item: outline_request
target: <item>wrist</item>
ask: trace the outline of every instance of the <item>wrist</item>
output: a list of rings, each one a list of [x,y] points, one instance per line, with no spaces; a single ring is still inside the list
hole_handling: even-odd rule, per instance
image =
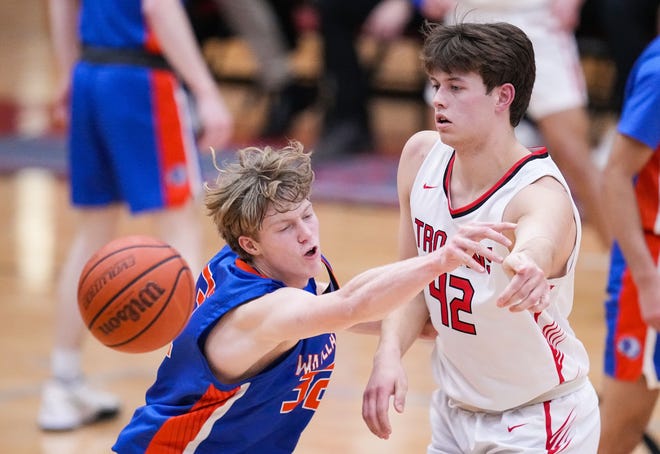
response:
[[[218,96],[219,92],[218,87],[213,80],[209,79],[209,80],[200,81],[200,83],[190,86],[191,91],[193,95],[196,99],[204,98],[208,98]]]
[[[390,361],[394,358],[401,358],[401,350],[396,343],[389,343],[384,345],[382,341],[374,355],[373,360],[374,365]]]

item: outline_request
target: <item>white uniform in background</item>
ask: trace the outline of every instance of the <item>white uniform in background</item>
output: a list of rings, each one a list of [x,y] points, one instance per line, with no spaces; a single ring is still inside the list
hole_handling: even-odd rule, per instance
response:
[[[507,22],[517,26],[527,34],[533,44],[536,64],[536,79],[528,110],[529,116],[534,120],[565,110],[586,105],[588,100],[586,83],[575,36],[572,30],[566,30],[561,28],[551,8],[553,0],[458,0],[456,10],[446,16],[447,23],[466,22],[488,23],[493,22]]]

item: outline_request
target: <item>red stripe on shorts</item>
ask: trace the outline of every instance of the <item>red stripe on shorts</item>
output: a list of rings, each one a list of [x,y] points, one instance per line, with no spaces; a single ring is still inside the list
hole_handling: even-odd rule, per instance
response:
[[[153,92],[153,99],[155,116],[154,121],[160,159],[164,206],[177,206],[186,202],[191,196],[190,184],[187,166],[187,161],[180,110],[175,95],[177,88],[177,83],[173,75],[169,71],[153,70],[151,77]]]

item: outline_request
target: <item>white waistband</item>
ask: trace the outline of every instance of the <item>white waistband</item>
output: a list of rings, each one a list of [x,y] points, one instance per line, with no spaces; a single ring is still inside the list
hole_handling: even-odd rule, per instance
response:
[[[481,408],[470,405],[448,397],[448,405],[452,408],[458,408],[469,411],[494,414],[501,413],[504,411],[511,411],[520,408],[552,400],[572,393],[576,391],[587,383],[587,377],[581,377],[571,381],[563,383],[544,393],[518,406],[502,411],[495,411]]]

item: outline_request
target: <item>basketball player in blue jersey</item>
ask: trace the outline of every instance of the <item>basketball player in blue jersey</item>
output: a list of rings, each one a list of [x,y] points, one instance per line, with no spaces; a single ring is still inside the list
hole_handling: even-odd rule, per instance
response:
[[[232,132],[232,118],[200,53],[180,0],[51,0],[49,4],[53,43],[61,75],[57,111],[61,118],[69,117],[69,164],[72,202],[77,212],[77,232],[60,276],[55,338],[51,359],[52,377],[44,386],[38,423],[44,430],[68,430],[117,413],[119,403],[115,397],[91,388],[83,377],[80,355],[85,328],[82,323],[76,300],[78,276],[87,259],[99,248],[115,237],[123,206],[133,214],[151,217],[163,239],[177,248],[193,268],[201,268],[201,239],[198,208],[195,198],[202,188],[191,114],[179,78],[183,79],[195,100],[201,129],[197,145],[202,149],[225,145]]]
[[[514,129],[527,109],[535,77],[533,45],[520,28],[507,23],[464,23],[451,26],[429,26],[421,56],[432,86],[436,131],[421,131],[410,138],[404,147],[398,170],[401,258],[426,256],[440,250],[469,222],[515,222],[516,228],[510,235],[512,247],[483,241],[505,259],[501,264],[479,258],[487,273],[476,273],[471,264],[437,276],[412,302],[391,313],[383,322],[372,373],[363,397],[363,416],[371,432],[384,439],[392,433],[388,413],[391,398],[396,411],[403,411],[407,383],[401,359],[429,318],[437,332],[431,366],[438,386],[431,399],[430,422],[432,433],[427,454],[457,454],[494,452],[595,454],[600,426],[597,395],[588,378],[589,357],[567,321],[573,305],[574,275],[581,237],[579,214],[563,176],[544,148],[529,150],[516,139]]]
[[[609,279],[607,289],[609,295],[605,305],[607,332],[605,344],[603,385],[600,392],[603,428],[599,450],[599,454],[630,453],[640,443],[657,403],[660,387],[660,276],[658,268],[660,257],[660,112],[660,35],[643,51],[631,70],[624,94],[624,102],[609,158],[604,170],[606,177],[604,191],[616,242],[611,253]]]
[[[481,256],[494,263],[501,263],[499,255],[481,244],[482,240],[505,247],[510,244],[503,232],[515,227],[508,223],[475,223],[467,225],[436,252],[363,272],[339,289],[329,264],[321,254],[319,223],[309,197],[313,178],[310,156],[297,141],[281,149],[247,148],[239,151],[238,161],[221,168],[216,184],[207,188],[206,207],[226,245],[204,267],[197,282],[197,306],[183,332],[174,340],[152,386],[147,392],[145,405],[138,408],[112,448],[119,453],[224,453],[291,453],[323,397],[335,366],[336,331],[363,322],[368,326],[413,297],[437,275],[468,263],[476,273],[486,271],[472,256]],[[329,276],[328,286],[316,281],[315,276]]]

